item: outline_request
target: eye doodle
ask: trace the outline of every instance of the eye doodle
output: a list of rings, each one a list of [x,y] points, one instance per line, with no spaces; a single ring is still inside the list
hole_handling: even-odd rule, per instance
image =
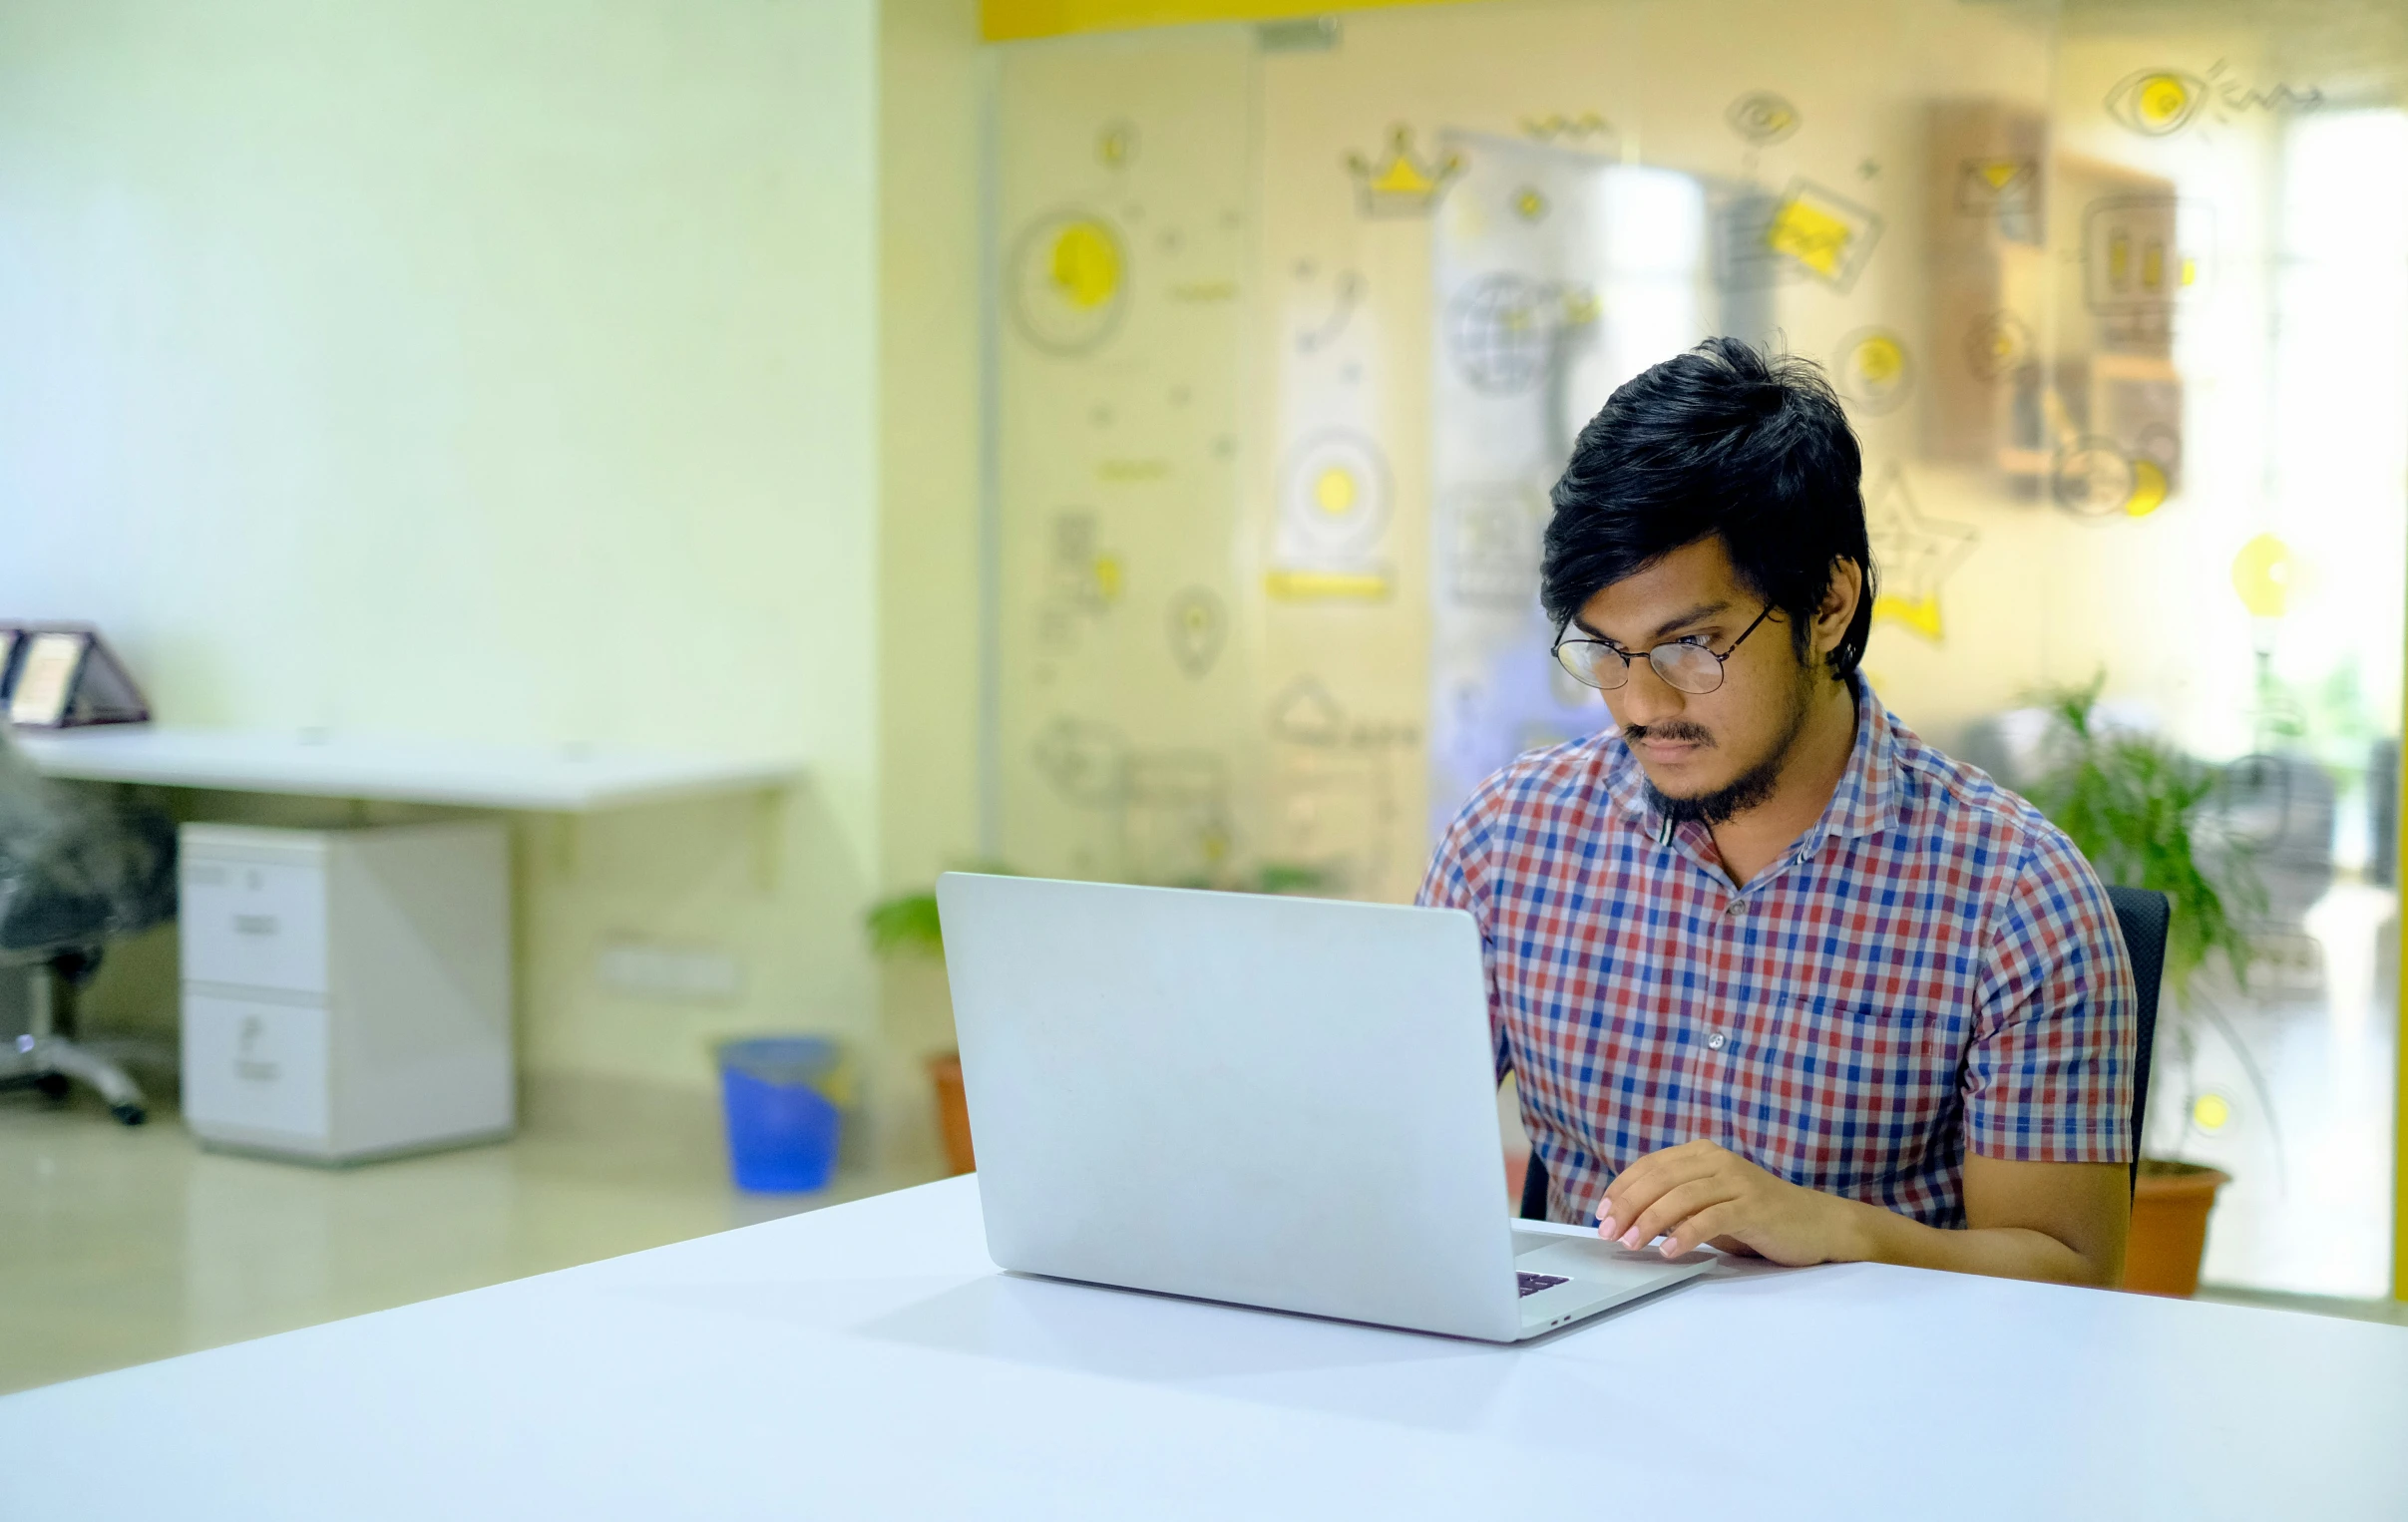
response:
[[[1802,125],[1802,117],[1795,105],[1780,95],[1767,91],[1756,91],[1740,97],[1726,110],[1726,121],[1733,131],[1751,145],[1762,147],[1778,143],[1794,135]]]
[[[2128,75],[2111,90],[2104,104],[2110,115],[2129,130],[2158,138],[2178,132],[2190,124],[2208,98],[2208,84],[2197,76],[2179,70],[2147,69]]]

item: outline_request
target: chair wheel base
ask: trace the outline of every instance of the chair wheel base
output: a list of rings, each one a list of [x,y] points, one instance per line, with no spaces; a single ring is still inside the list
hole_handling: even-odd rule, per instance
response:
[[[143,1125],[147,1119],[147,1111],[142,1105],[133,1103],[121,1103],[111,1106],[111,1114],[122,1124],[129,1127]]]
[[[38,1075],[33,1081],[33,1086],[48,1099],[61,1100],[67,1097],[71,1089],[71,1081],[65,1074],[50,1072]]]

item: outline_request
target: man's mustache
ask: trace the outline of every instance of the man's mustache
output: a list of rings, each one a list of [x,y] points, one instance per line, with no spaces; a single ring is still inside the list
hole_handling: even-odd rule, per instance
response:
[[[1672,721],[1652,726],[1627,725],[1621,730],[1627,742],[1635,743],[1643,738],[1668,743],[1691,743],[1707,746],[1714,745],[1711,733],[1700,725],[1678,721]]]

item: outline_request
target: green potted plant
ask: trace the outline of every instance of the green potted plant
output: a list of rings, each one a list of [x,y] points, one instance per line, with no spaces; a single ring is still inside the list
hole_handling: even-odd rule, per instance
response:
[[[2217,771],[2152,736],[2103,727],[2096,712],[2105,672],[2086,684],[2053,692],[2047,703],[2054,722],[2046,770],[2030,790],[2031,801],[2069,836],[2105,882],[2163,892],[2171,901],[2161,1028],[2171,1029],[2188,1072],[2196,1043],[2195,1020],[2216,1025],[2247,1062],[2246,1048],[2213,1001],[2198,994],[2195,979],[2217,962],[2243,987],[2252,953],[2243,920],[2264,898],[2246,853],[2234,845],[2204,861],[2198,847],[2218,781]],[[2136,1189],[2124,1287],[2148,1293],[2188,1296],[2196,1290],[2207,1216],[2227,1174],[2179,1159],[2143,1157]],[[2174,1087],[2163,1064],[2156,1067],[2153,1088]],[[2260,1103],[2271,1110],[2264,1086],[2250,1068]]]

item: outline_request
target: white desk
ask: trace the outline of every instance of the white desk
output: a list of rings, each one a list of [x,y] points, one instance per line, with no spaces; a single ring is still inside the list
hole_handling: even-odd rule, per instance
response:
[[[583,812],[726,791],[762,790],[785,786],[802,769],[796,760],[694,757],[583,747],[550,749],[413,740],[112,725],[50,734],[18,730],[15,738],[37,768],[56,778],[499,809]]]
[[[647,1518],[1419,1518],[1734,1516],[2334,1519],[2408,1516],[2408,1329],[1872,1267],[1728,1271],[1530,1346],[1504,1348],[996,1275],[982,1248],[975,1180],[959,1179],[614,1260],[0,1399],[0,1516]]]

